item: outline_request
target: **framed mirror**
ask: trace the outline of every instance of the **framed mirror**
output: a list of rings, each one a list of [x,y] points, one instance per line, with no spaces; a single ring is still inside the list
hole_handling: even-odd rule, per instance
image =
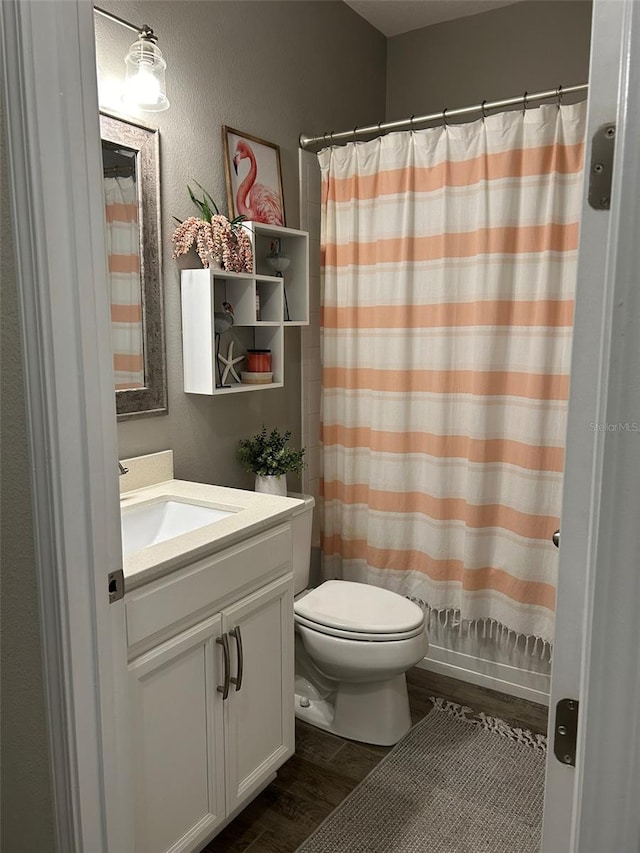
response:
[[[118,420],[167,413],[167,403],[164,328],[161,268],[159,156],[159,131],[102,113],[100,117],[103,162],[109,286],[110,290],[114,382]]]

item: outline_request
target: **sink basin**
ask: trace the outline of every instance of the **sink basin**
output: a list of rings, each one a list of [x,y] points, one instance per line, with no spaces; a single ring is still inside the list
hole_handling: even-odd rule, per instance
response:
[[[199,505],[172,499],[166,499],[126,509],[121,513],[122,547],[124,556],[197,529],[228,517],[234,513],[232,511]]]

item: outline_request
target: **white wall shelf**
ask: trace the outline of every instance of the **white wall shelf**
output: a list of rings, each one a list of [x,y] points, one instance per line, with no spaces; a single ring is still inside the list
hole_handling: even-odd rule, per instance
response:
[[[254,270],[250,273],[237,273],[215,269],[189,269],[181,272],[184,391],[188,393],[217,395],[278,388],[284,386],[284,327],[309,325],[309,253],[308,232],[247,221],[254,257]],[[221,304],[226,301],[234,308],[234,325],[220,336],[219,352],[226,357],[230,343],[234,342],[234,358],[246,353],[248,349],[270,349],[272,356],[273,382],[261,385],[238,383],[231,379],[222,387],[217,364],[215,314],[224,310]],[[280,240],[280,252],[291,261],[283,276],[274,275],[268,259],[275,240]],[[234,367],[239,375],[247,368],[243,361]]]

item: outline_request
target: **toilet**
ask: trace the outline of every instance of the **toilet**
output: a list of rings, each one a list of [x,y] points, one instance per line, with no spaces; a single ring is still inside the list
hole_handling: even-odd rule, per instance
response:
[[[290,494],[304,502],[292,519],[293,539],[295,645],[295,712],[297,717],[319,728],[356,741],[382,745],[394,745],[411,727],[405,672],[423,659],[428,649],[424,614],[420,607],[397,593],[367,584],[336,580],[327,581],[314,589],[308,590],[314,498],[304,495]]]

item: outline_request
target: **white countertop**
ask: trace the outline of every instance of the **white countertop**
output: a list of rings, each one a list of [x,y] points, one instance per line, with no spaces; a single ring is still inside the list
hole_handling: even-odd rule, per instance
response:
[[[179,536],[161,542],[125,556],[123,562],[126,592],[246,539],[287,520],[295,511],[303,506],[303,500],[186,481],[172,479],[126,492],[121,495],[121,509],[126,512],[127,508],[158,500],[170,498],[233,511],[233,515]]]

